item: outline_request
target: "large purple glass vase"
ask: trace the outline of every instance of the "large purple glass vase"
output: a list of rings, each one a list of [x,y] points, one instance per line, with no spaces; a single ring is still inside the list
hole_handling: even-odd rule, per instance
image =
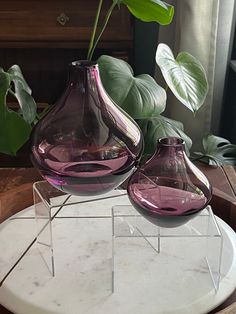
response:
[[[210,201],[212,193],[212,189],[210,184],[204,174],[190,161],[185,152],[184,147],[184,141],[180,138],[168,137],[159,139],[156,151],[150,160],[146,164],[135,171],[129,180],[127,189],[130,200],[138,212],[151,222],[162,227],[178,227],[197,215]]]
[[[143,148],[143,140],[141,132],[134,120],[130,117],[110,99],[104,89],[100,79],[98,65],[88,61],[75,61],[70,65],[69,78],[67,86],[62,96],[45,117],[40,120],[33,130],[31,139],[32,151],[32,162],[46,180],[57,188],[65,192],[76,195],[95,195],[107,192],[120,185],[134,170],[141,156]]]

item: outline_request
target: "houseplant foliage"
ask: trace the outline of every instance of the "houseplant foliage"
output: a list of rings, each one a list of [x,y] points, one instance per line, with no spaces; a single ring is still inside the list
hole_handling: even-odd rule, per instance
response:
[[[102,7],[104,0],[99,0],[99,2],[94,23],[87,56],[88,60],[91,60],[95,49],[108,23],[113,11],[116,6],[120,7],[121,5],[125,5],[132,15],[141,20],[145,22],[156,22],[162,25],[166,25],[171,23],[174,13],[174,7],[163,1],[159,0],[111,0],[111,4],[103,21],[99,24],[100,15]],[[100,29],[98,31],[98,25],[100,25]]]
[[[236,166],[236,145],[232,144],[227,140],[221,137],[215,136],[211,134],[209,134],[209,135],[203,138],[203,152],[194,152],[194,153],[197,157],[196,159],[211,165],[219,165],[226,164]]]
[[[168,86],[179,101],[194,113],[202,106],[206,97],[208,90],[208,84],[204,68],[196,58],[190,54],[186,52],[180,52],[175,59],[173,54],[171,50],[168,46],[163,44],[159,44],[156,54],[156,63],[160,68],[163,76]]]
[[[97,60],[100,67],[102,81],[109,95],[126,111],[136,120],[141,128],[144,135],[145,145],[145,154],[149,155],[153,153],[158,138],[169,136],[177,136],[182,137],[185,141],[188,150],[191,148],[191,140],[184,132],[182,123],[165,117],[162,114],[165,109],[167,96],[164,88],[159,85],[148,75],[140,75],[134,78],[132,69],[124,61],[108,56],[102,56]],[[208,91],[208,85],[206,75],[202,66],[198,60],[188,53],[184,52],[179,53],[175,60],[171,50],[167,45],[159,43],[156,54],[156,61],[165,79],[167,85],[181,103],[194,113],[202,106]]]
[[[124,61],[108,56],[101,56],[98,60],[103,83],[109,95],[127,112],[137,121],[143,133],[145,142],[144,159],[148,158],[154,152],[157,140],[161,137],[173,136],[183,138],[186,144],[186,149],[188,154],[192,144],[191,139],[184,132],[184,128],[182,123],[165,117],[163,114],[166,106],[167,96],[166,91],[169,87],[178,100],[195,115],[199,109],[203,104],[208,91],[208,83],[204,69],[198,60],[186,52],[180,52],[175,59],[171,50],[167,45],[159,43],[156,54],[156,61],[162,73],[166,83],[165,89],[159,85],[153,78],[146,74],[143,74],[135,77],[132,68]],[[225,139],[211,134],[203,138],[203,152],[194,152],[197,159],[208,164],[215,165],[227,164],[236,165],[236,146]]]
[[[30,135],[31,131],[31,123],[35,120],[36,114],[36,104],[31,94],[31,90],[25,80],[20,69],[18,65],[14,65],[6,72],[2,69],[0,69],[0,152],[11,155],[15,155],[21,146],[26,142]],[[18,103],[20,108],[18,112],[16,112],[8,108],[7,101],[7,95],[9,94],[13,95],[16,99]]]

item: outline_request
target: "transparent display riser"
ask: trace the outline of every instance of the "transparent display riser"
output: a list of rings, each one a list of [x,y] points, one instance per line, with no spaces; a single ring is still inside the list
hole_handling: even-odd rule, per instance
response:
[[[179,270],[181,277],[182,265],[185,267],[184,276],[188,276],[188,271],[196,269],[200,272],[207,274],[215,290],[219,290],[223,239],[219,228],[210,206],[206,207],[200,214],[181,227],[175,228],[161,228],[151,223],[141,216],[130,204],[125,190],[116,190],[100,196],[90,197],[73,196],[59,192],[45,181],[35,183],[33,189],[35,214],[37,225],[37,242],[39,254],[46,265],[52,276],[57,276],[56,258],[61,258],[54,253],[54,222],[60,220],[60,223],[65,223],[65,220],[72,219],[76,220],[77,233],[71,232],[74,241],[78,241],[78,250],[77,255],[92,256],[92,265],[78,264],[82,272],[89,272],[87,280],[96,281],[101,264],[105,265],[99,278],[104,286],[104,276],[109,283],[108,289],[112,292],[116,291],[117,277],[122,278],[122,271],[128,271],[131,278],[135,281],[135,277],[142,275],[153,280],[152,275],[158,268],[163,275],[168,274],[169,278],[174,271],[175,277]],[[119,289],[123,283],[118,283]]]

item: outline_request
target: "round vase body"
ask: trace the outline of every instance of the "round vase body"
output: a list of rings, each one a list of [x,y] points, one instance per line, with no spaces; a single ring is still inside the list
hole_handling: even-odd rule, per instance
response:
[[[179,138],[170,137],[159,139],[156,152],[146,164],[135,171],[129,180],[127,189],[129,198],[131,202],[138,212],[151,222],[159,226],[169,228],[174,227],[178,227],[197,215],[200,211],[206,207],[210,200],[212,195],[212,189],[210,184],[204,174],[190,161],[185,153],[183,140]]]
[[[110,99],[103,87],[100,79],[98,65],[87,61],[75,61],[70,66],[68,85],[60,99],[38,123],[33,130],[31,138],[32,154],[32,162],[46,180],[54,186],[64,192],[76,195],[95,195],[105,193],[120,185],[134,170],[141,156],[143,148],[143,140],[141,132],[134,120],[130,117]]]

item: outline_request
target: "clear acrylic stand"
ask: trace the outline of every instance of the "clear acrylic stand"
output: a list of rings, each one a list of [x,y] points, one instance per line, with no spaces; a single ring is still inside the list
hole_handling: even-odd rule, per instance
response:
[[[57,273],[55,257],[55,247],[53,239],[55,240],[53,229],[53,222],[57,220],[76,219],[83,220],[88,226],[100,221],[100,226],[102,222],[110,227],[108,232],[109,252],[108,254],[107,269],[110,285],[107,289],[111,291],[112,283],[112,262],[112,247],[112,225],[111,204],[121,197],[127,194],[125,190],[115,190],[105,194],[104,196],[94,196],[90,197],[69,195],[59,191],[45,181],[35,182],[33,186],[34,205],[37,231],[36,241],[38,251],[41,258],[52,276],[56,276]],[[99,238],[89,236],[88,242],[89,246],[95,245],[99,242]],[[98,261],[94,261],[94,269],[96,268],[96,264],[104,264],[104,256],[99,256],[100,260]],[[95,252],[91,252],[85,255],[90,256]],[[91,269],[88,278],[92,278]],[[100,248],[107,251],[102,245],[102,242]],[[86,232],[90,233],[87,229]],[[98,204],[100,205],[98,209]]]
[[[208,270],[215,290],[216,292],[219,288],[220,280],[220,274],[222,254],[223,244],[223,238],[215,217],[210,206],[208,206],[197,216],[184,225],[176,228],[161,228],[156,226],[148,221],[142,216],[134,210],[132,206],[122,206],[118,205],[112,207],[113,227],[113,251],[116,252],[116,239],[121,238],[134,239],[138,238],[147,243],[151,250],[154,250],[156,254],[160,254],[163,252],[166,254],[171,254],[185,260],[192,259],[196,269],[199,267],[199,271],[204,271]],[[195,252],[194,256],[189,256],[188,249],[188,245],[191,249],[191,252]],[[113,271],[115,268],[115,260],[113,257]],[[171,241],[171,245],[167,243]]]
[[[38,230],[37,235],[38,248],[41,256],[53,276],[56,275],[54,250],[53,243],[53,226],[52,221],[56,218],[61,218],[66,219],[70,218],[103,219],[109,219],[111,226],[111,235],[110,240],[111,244],[110,265],[109,271],[111,276],[111,291],[114,292],[115,288],[115,271],[117,266],[116,259],[116,254],[119,249],[118,239],[125,239],[130,242],[136,239],[144,242],[158,257],[162,254],[170,255],[173,254],[182,260],[188,260],[200,271],[209,272],[215,292],[219,289],[223,238],[210,206],[209,206],[193,219],[183,226],[170,229],[160,228],[154,225],[138,214],[134,208],[129,203],[127,198],[125,202],[120,197],[126,195],[126,190],[115,190],[102,196],[90,197],[78,197],[65,194],[55,189],[45,181],[34,183],[33,189],[36,221]],[[76,211],[69,211],[68,214],[59,215],[67,206],[76,206]],[[101,206],[97,209],[97,204],[102,201],[108,201],[109,206],[101,210]],[[188,255],[188,246],[194,254]],[[120,204],[114,206],[115,203]]]

